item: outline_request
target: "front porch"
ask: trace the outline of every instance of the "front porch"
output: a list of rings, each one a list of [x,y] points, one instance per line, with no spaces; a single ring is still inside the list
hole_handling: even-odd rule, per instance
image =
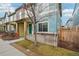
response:
[[[16,33],[20,34],[18,35],[24,37],[27,33],[27,23],[26,19],[22,19],[14,22],[16,22]]]

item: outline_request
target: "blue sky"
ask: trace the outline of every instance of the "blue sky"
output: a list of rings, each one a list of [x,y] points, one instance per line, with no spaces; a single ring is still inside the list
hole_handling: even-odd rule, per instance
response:
[[[17,8],[23,4],[19,3],[0,3],[0,17],[3,17],[6,11],[8,11],[8,9],[12,12]]]
[[[62,25],[65,25],[67,21],[72,15],[74,9],[75,3],[63,3],[62,6],[62,19],[61,17],[62,21]]]

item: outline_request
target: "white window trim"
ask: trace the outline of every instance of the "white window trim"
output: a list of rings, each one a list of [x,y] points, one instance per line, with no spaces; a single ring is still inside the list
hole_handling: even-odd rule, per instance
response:
[[[49,22],[48,21],[44,21],[42,22],[38,22],[37,25],[37,33],[43,33],[38,30],[39,28],[38,24],[39,26],[39,23],[43,23],[47,22],[48,24],[48,31],[46,32],[42,32],[45,33],[49,32]]]

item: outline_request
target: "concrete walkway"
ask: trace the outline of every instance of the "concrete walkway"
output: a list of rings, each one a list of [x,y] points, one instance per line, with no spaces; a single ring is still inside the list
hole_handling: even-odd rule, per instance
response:
[[[15,48],[10,45],[11,44],[7,43],[4,41],[0,39],[0,56],[24,56],[26,55]]]

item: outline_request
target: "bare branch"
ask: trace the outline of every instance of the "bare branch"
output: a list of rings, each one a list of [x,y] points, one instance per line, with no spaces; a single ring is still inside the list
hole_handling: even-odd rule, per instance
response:
[[[40,17],[38,16],[43,12],[44,12],[48,11],[49,7],[49,5],[42,6],[42,4],[38,4],[36,7],[35,11],[36,17]]]
[[[35,4],[31,4],[31,7],[33,15],[33,22],[36,22],[36,18],[35,11]]]
[[[57,12],[57,10],[53,10],[53,11],[48,12],[43,15],[39,16],[41,18],[37,19],[36,23],[39,22],[45,21],[43,19],[48,17],[54,14],[54,16]]]
[[[44,17],[48,18],[49,16],[50,15],[46,15],[42,17],[40,17],[40,19],[36,21],[36,23],[41,22],[47,20],[43,18],[46,18]]]
[[[28,11],[26,10],[28,16],[32,22],[33,24],[32,16],[30,16]]]
[[[23,8],[26,10],[27,14],[27,15],[33,24],[32,16],[29,14],[28,10],[29,8],[25,5],[27,4],[23,3]]]

